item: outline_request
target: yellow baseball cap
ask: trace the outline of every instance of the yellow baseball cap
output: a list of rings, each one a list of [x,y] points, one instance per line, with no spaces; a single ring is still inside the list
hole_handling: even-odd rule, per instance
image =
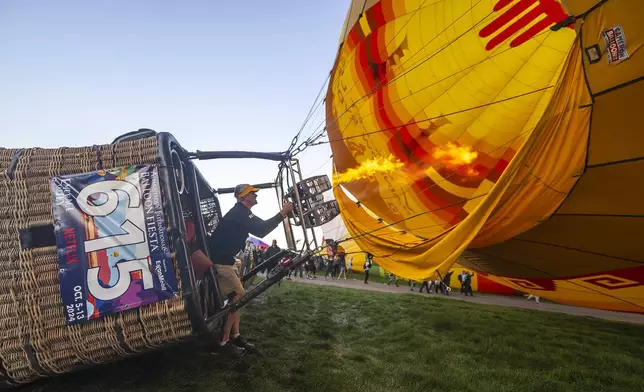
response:
[[[256,192],[260,190],[248,184],[241,184],[236,186],[234,192],[234,196],[239,199],[240,198],[252,192]]]

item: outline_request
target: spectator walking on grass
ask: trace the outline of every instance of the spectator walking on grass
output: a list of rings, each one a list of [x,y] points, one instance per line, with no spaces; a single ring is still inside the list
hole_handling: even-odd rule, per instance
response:
[[[469,294],[469,296],[473,296],[472,283],[472,278],[474,275],[473,271],[472,273],[466,272],[464,270],[464,274],[462,283],[463,287],[462,290],[466,296]]]
[[[392,281],[394,283],[396,287],[399,287],[398,282],[398,280],[395,274],[391,273],[389,276],[389,279],[387,283],[388,286],[391,285]]]
[[[364,262],[363,267],[365,274],[364,284],[368,284],[369,275],[369,271],[372,265],[373,254],[367,252],[365,260],[365,264]]]

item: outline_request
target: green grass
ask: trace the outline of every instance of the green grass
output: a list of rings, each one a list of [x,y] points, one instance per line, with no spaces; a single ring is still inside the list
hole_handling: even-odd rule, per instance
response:
[[[99,367],[37,384],[35,388],[50,391],[304,391],[308,392],[361,391],[375,392],[408,391],[416,392],[443,391],[509,392],[522,391],[644,391],[644,327],[552,313],[487,306],[429,296],[397,295],[283,282],[282,287],[274,287],[243,310],[242,330],[261,350],[264,356],[231,361],[210,353],[194,344],[179,346],[111,365]]]

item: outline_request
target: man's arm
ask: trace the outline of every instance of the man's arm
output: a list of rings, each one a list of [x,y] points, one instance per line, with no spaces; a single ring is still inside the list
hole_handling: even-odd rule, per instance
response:
[[[276,228],[283,220],[283,216],[281,212],[273,217],[265,221],[255,216],[254,216],[248,220],[247,225],[248,231],[252,234],[258,237],[264,237]]]
[[[288,202],[284,204],[284,205],[281,211],[273,217],[265,221],[253,215],[245,222],[246,227],[250,233],[258,237],[263,237],[267,235],[277,227],[283,220],[289,212],[293,211],[293,207],[292,203]]]

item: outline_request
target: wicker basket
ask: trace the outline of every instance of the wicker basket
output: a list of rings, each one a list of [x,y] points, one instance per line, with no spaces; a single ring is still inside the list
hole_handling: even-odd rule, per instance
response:
[[[84,324],[67,326],[60,293],[57,251],[56,246],[27,249],[21,248],[20,231],[33,227],[53,224],[50,185],[50,177],[139,164],[159,164],[163,167],[170,143],[159,135],[115,144],[88,147],[48,149],[35,148],[22,150],[0,149],[0,327],[2,335],[0,343],[0,382],[6,385],[23,384],[42,377],[69,372],[80,368],[109,362],[190,337],[198,328],[195,324],[200,315],[190,314],[187,286],[192,286],[189,263],[185,263],[185,246],[177,250],[176,242],[171,244],[172,257],[179,286],[179,297],[103,317]],[[167,221],[178,198],[164,193],[163,207]],[[169,232],[173,227],[173,222],[166,222]],[[169,175],[172,179],[172,168]]]

